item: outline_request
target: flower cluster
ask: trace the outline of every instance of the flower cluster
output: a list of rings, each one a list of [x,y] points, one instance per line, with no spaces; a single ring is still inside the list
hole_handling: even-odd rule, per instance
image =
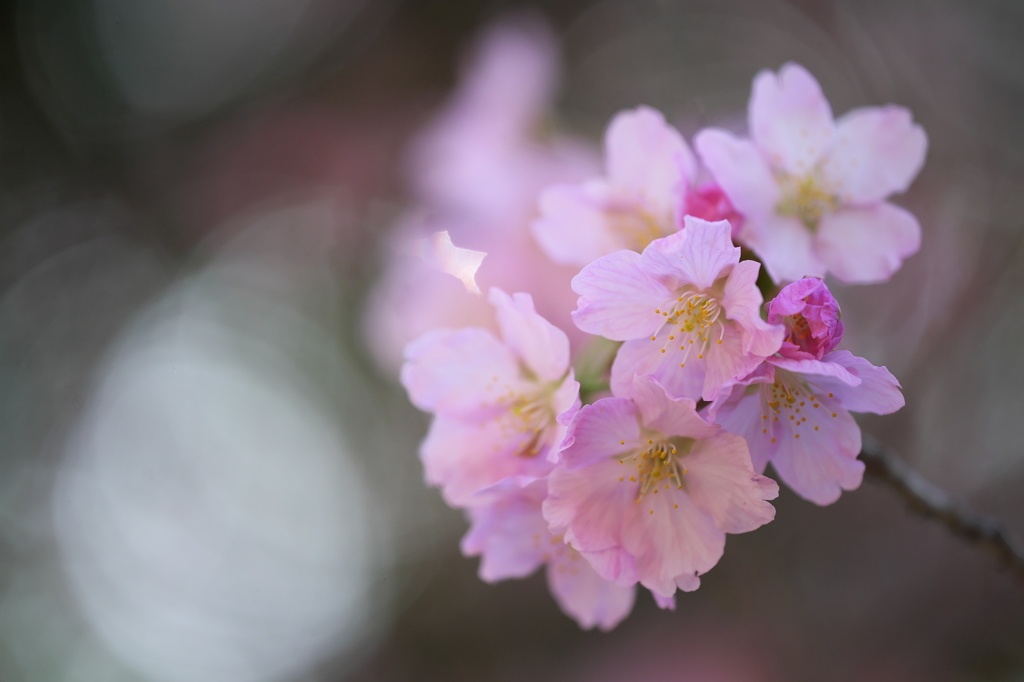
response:
[[[644,106],[615,115],[605,135],[603,173],[583,182],[569,177],[538,192],[536,217],[522,226],[553,263],[579,270],[570,283],[577,297],[570,327],[561,328],[538,313],[533,295],[488,289],[494,324],[433,329],[408,345],[400,377],[414,405],[435,416],[419,452],[428,478],[450,505],[466,510],[471,526],[461,545],[464,554],[481,557],[480,576],[488,581],[522,577],[545,565],[550,589],[561,608],[583,627],[612,628],[630,612],[640,585],[664,608],[674,608],[677,590],[692,591],[723,556],[726,534],[752,531],[775,518],[776,482],[762,474],[770,461],[776,476],[800,496],[824,506],[861,483],[860,430],[851,412],[891,413],[904,405],[899,383],[888,371],[839,348],[844,330],[839,307],[824,279],[828,274],[848,283],[886,281],[919,246],[920,228],[911,214],[885,200],[907,187],[923,163],[927,139],[906,110],[896,106],[858,109],[835,121],[816,80],[799,65],[757,74],[749,107],[750,139],[711,128],[695,137],[696,154],[659,112]]]

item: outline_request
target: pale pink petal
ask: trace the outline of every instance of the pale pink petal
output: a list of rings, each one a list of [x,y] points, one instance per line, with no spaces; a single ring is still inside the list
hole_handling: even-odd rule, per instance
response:
[[[679,341],[667,340],[673,329],[666,327],[655,336],[654,342],[650,338],[627,341],[619,348],[611,368],[610,385],[613,395],[627,395],[631,392],[634,375],[654,375],[669,394],[675,397],[700,400],[705,386],[706,361],[698,358],[699,353],[693,350],[687,358],[685,351],[679,349]],[[734,348],[740,348],[739,335],[735,334]]]
[[[701,159],[734,206],[746,217],[773,214],[780,199],[780,189],[770,167],[756,146],[749,141],[740,139],[725,131],[716,129],[704,129],[696,136],[694,142]]]
[[[497,398],[506,384],[518,387],[520,383],[517,360],[511,351],[490,333],[482,329],[469,328],[458,330],[435,330],[410,343],[406,349],[406,361],[401,370],[401,381],[414,405],[424,410],[472,417],[494,410],[481,403],[493,404],[489,396]]]
[[[463,506],[469,503],[475,495],[501,481],[510,478],[523,485],[547,475],[553,466],[544,455],[522,456],[531,434],[509,433],[506,426],[494,419],[476,424],[457,421],[438,414],[434,419],[426,437],[420,447],[420,455],[428,483],[442,488],[442,494],[451,506]]]
[[[607,177],[612,185],[629,189],[636,196],[644,198],[658,216],[671,217],[674,209],[685,194],[686,189],[696,174],[696,161],[686,142],[677,130],[666,122],[663,115],[650,107],[640,106],[635,109],[619,112],[611,121],[605,135],[606,169]]]
[[[883,107],[868,107],[851,110],[837,121],[835,142],[828,154],[822,169],[844,203],[869,204],[880,201],[892,194],[905,192],[923,165],[927,148],[927,137],[923,129],[912,121],[911,113],[903,107],[890,105]]]
[[[572,287],[580,296],[577,310],[572,313],[573,320],[581,331],[620,341],[651,336],[663,323],[663,317],[653,312],[672,296],[672,291],[645,272],[641,264],[641,255],[633,251],[623,250],[603,257],[585,267],[572,281]]]
[[[581,552],[581,556],[583,556],[599,576],[609,576],[603,579],[610,580],[622,587],[634,586],[638,581],[633,557],[621,547],[615,547],[598,552]]]
[[[697,507],[709,514],[719,529],[728,533],[749,532],[775,518],[775,508],[766,501],[777,498],[779,488],[775,482],[754,472],[746,441],[740,436],[729,433],[723,433],[713,438],[697,441],[692,451],[682,461],[688,472],[684,475],[685,489]]]
[[[562,555],[548,564],[547,579],[550,591],[563,611],[577,622],[584,629],[598,628],[608,632],[621,622],[631,611],[635,601],[636,585],[622,586],[605,580],[575,551],[569,549]]]
[[[676,602],[675,595],[668,597],[662,597],[661,595],[652,592],[651,594],[659,608],[666,610],[675,611],[676,607]]]
[[[545,481],[538,481],[524,488],[511,487],[489,504],[470,507],[467,512],[471,520],[471,527],[460,543],[460,549],[465,556],[480,556],[479,577],[488,582],[527,576],[545,561],[550,551],[550,536],[546,522],[541,513],[541,505],[547,490]]]
[[[624,548],[634,556],[637,574],[641,584],[662,597],[671,597],[678,586],[685,590],[695,589],[699,584],[697,577],[711,569],[721,557],[724,550],[725,534],[717,528],[711,516],[696,506],[687,493],[671,486],[660,490],[658,494],[649,493],[638,503],[632,500],[619,512],[624,514],[621,536]]]
[[[580,552],[601,552],[622,547],[623,525],[628,512],[636,503],[638,484],[628,479],[635,470],[631,462],[606,457],[580,469],[569,469],[560,465],[553,470],[548,479],[549,494],[542,507],[544,516],[548,522],[552,533],[563,534],[566,542]],[[622,568],[622,561],[608,561],[601,565],[593,565],[598,572],[611,567]],[[601,573],[604,580],[619,580],[619,574]]]
[[[823,277],[826,272],[826,266],[819,254],[815,252],[812,234],[798,219],[790,216],[781,216],[774,213],[756,217],[748,217],[744,224],[740,239],[759,256],[772,279],[777,283],[795,281],[805,277]]]
[[[890,414],[902,408],[905,402],[899,383],[885,367],[876,367],[864,359],[854,355],[848,351],[834,351],[823,358],[829,362],[841,366],[859,376],[860,382],[858,386],[847,386],[837,381],[815,378],[814,383],[835,394],[844,408],[854,412],[868,412],[878,414]]]
[[[731,227],[727,220],[713,223],[687,215],[684,219],[684,229],[680,232],[655,241],[644,252],[656,250],[673,259],[677,269],[676,276],[680,282],[694,284],[701,292],[710,289],[717,279],[725,275],[724,270],[738,263],[740,259],[740,248],[733,245],[731,237]]]
[[[846,283],[871,283],[887,281],[900,267],[904,259],[917,252],[920,246],[921,232],[917,219],[905,209],[883,202],[869,207],[842,207],[835,212],[823,216],[818,231],[815,249],[832,274]]]
[[[795,358],[773,357],[766,360],[769,364],[794,373],[814,375],[821,377],[832,377],[848,387],[860,385],[861,380],[856,374],[852,373],[843,365],[830,359],[830,354],[824,357],[821,361],[809,358]],[[819,379],[815,378],[815,383],[820,383]]]
[[[602,398],[591,405],[583,406],[573,419],[568,428],[561,457],[567,467],[574,469],[582,467],[601,459],[613,457],[635,448],[640,435],[638,407],[631,401],[625,398]]]
[[[541,381],[555,381],[563,378],[569,366],[569,340],[565,333],[536,313],[531,295],[523,293],[514,293],[511,297],[497,287],[491,287],[489,300],[495,307],[499,324],[505,343]]]
[[[769,422],[775,416],[766,403],[765,390],[760,384],[749,386],[738,385],[734,387],[729,397],[718,401],[712,405],[710,410],[715,422],[721,425],[727,431],[742,437],[746,440],[753,471],[761,474],[779,447],[778,439],[769,434]]]
[[[767,323],[760,316],[763,298],[756,284],[757,277],[760,271],[760,264],[754,261],[742,261],[733,268],[726,282],[724,294],[720,301],[726,312],[726,317],[739,323],[744,328],[744,352],[762,357],[766,357],[779,351],[785,331],[782,326]]]
[[[749,108],[749,124],[752,137],[772,165],[789,173],[802,175],[809,172],[832,144],[835,128],[831,108],[815,78],[800,65],[788,63],[776,74],[770,71],[762,71],[755,77]]]
[[[609,214],[608,209],[613,199],[606,181],[598,180],[579,185],[555,185],[544,190],[539,197],[540,216],[531,226],[535,238],[548,257],[560,264],[583,266],[603,256],[631,246],[620,231],[616,230],[615,214]]]
[[[701,397],[705,400],[712,401],[735,380],[744,377],[761,364],[765,356],[747,353],[744,348],[748,341],[744,337],[749,336],[732,324],[726,324],[721,326],[724,331],[721,337],[721,343],[714,339],[704,353],[705,377]],[[694,361],[692,354],[686,362],[686,367],[678,371],[686,371]],[[769,330],[763,333],[770,337],[775,335],[773,331]],[[762,341],[758,345],[765,346],[766,342]]]
[[[638,407],[643,425],[647,428],[668,436],[680,436],[698,439],[711,438],[719,433],[721,427],[709,423],[697,414],[694,400],[671,397],[652,375],[639,375],[634,377],[629,397]]]
[[[849,412],[841,407],[837,400],[819,392],[820,409],[803,409],[795,421],[789,420],[785,409],[771,434],[780,443],[771,462],[781,480],[799,495],[819,505],[835,503],[843,490],[852,490],[860,486],[865,465],[856,458],[861,448],[861,431]],[[808,420],[801,423],[802,417]]]

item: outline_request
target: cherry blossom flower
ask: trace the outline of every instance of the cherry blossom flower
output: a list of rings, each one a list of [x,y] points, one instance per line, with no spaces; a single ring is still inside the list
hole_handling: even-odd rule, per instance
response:
[[[763,366],[739,383],[708,411],[717,423],[747,440],[755,470],[761,472],[770,460],[781,479],[799,495],[822,506],[835,502],[843,490],[855,490],[861,483],[865,466],[857,458],[861,448],[861,432],[850,412],[892,413],[905,405],[898,381],[889,372],[843,350],[832,350],[841,340],[842,324],[838,319],[838,306],[822,280],[809,278],[787,285],[769,305],[769,320],[782,322],[789,331],[778,356],[768,358]]]
[[[562,184],[551,186],[541,193],[539,203],[541,216],[533,224],[533,231],[542,248],[556,263],[585,265],[602,256],[621,249],[640,251],[652,241],[677,231],[687,190],[696,174],[696,161],[689,147],[678,131],[666,122],[663,115],[650,107],[640,106],[635,109],[620,112],[611,121],[605,133],[605,176],[580,184]]]
[[[453,506],[465,505],[480,490],[508,478],[524,484],[548,474],[565,432],[565,425],[578,405],[579,385],[569,367],[569,343],[565,334],[536,313],[530,295],[519,293],[511,296],[493,287],[489,297],[496,310],[502,340],[482,328],[431,331],[408,346],[400,378],[415,406],[436,414],[420,451],[428,482],[441,487],[446,500]]]
[[[571,423],[561,461],[548,478],[549,495],[542,508],[551,530],[587,559],[601,577],[624,587],[638,581],[660,598],[659,603],[667,606],[677,587],[688,592],[699,588],[699,576],[714,567],[724,552],[725,533],[748,532],[774,519],[775,510],[767,501],[777,497],[778,485],[753,471],[745,441],[700,418],[692,400],[671,398],[652,376],[634,377],[630,398],[620,397],[605,398],[582,408]]]
[[[605,631],[611,630],[629,614],[635,601],[636,589],[634,585],[622,586],[602,579],[578,552],[565,544],[562,537],[551,535],[541,511],[542,503],[547,494],[546,480],[538,480],[524,487],[499,483],[487,504],[470,506],[467,511],[472,526],[461,541],[463,555],[481,557],[479,576],[486,582],[525,577],[545,564],[549,589],[562,610],[586,630],[596,626]]]
[[[740,249],[732,244],[728,221],[712,223],[686,215],[683,231],[652,242],[640,254],[626,249],[603,257],[585,267],[573,281],[573,289],[581,295],[572,319],[581,330],[625,343],[618,351],[611,370],[611,388],[616,395],[628,394],[634,374],[652,374],[673,396],[713,400],[728,382],[746,375],[779,348],[784,331],[781,326],[768,324],[759,317],[763,298],[755,285],[760,265],[753,261],[740,261]]]
[[[817,81],[802,66],[789,63],[777,73],[763,71],[755,77],[748,113],[752,140],[742,140],[718,128],[701,131],[694,140],[697,151],[735,207],[745,216],[738,238],[756,252],[775,281],[794,281],[804,276],[824,276],[828,271],[847,283],[885,282],[920,245],[920,227],[914,215],[884,200],[887,196],[905,191],[922,166],[927,148],[927,136],[905,108],[895,106],[855,108],[836,121]]]

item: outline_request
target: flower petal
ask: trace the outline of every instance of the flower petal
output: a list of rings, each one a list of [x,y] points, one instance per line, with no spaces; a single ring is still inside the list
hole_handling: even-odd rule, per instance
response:
[[[785,419],[778,421],[772,436],[779,440],[779,447],[771,461],[781,480],[802,497],[820,505],[827,505],[836,501],[843,490],[853,490],[860,486],[865,465],[856,459],[861,447],[861,431],[849,412],[841,407],[838,400],[820,396],[821,408],[805,411],[808,420],[797,427],[793,426],[796,422]]]
[[[583,406],[569,425],[565,440],[565,447],[561,454],[561,459],[568,468],[576,469],[602,459],[616,456],[634,447],[640,433],[638,408],[632,401],[625,398],[615,397],[601,399],[590,405]]]
[[[848,351],[834,351],[826,355],[823,359],[840,366],[856,374],[860,380],[859,385],[851,386],[824,377],[814,379],[815,383],[828,391],[832,391],[845,409],[855,412],[868,412],[878,414],[890,414],[902,408],[906,401],[900,390],[900,384],[885,367],[876,367],[864,359],[854,355]]]
[[[603,256],[630,246],[619,232],[615,230],[615,224],[608,212],[609,204],[613,199],[610,188],[604,180],[596,180],[580,185],[556,185],[546,188],[539,197],[540,216],[531,226],[535,238],[546,254],[555,262],[561,264],[583,266]]]
[[[671,273],[680,283],[692,284],[701,292],[711,288],[717,279],[724,275],[723,270],[740,262],[740,248],[733,245],[731,237],[731,227],[728,221],[709,222],[692,216],[685,216],[683,231],[654,241],[643,251],[644,263],[656,252],[662,257],[657,257],[658,264],[673,263]],[[658,269],[659,275],[664,266]]]
[[[572,287],[580,296],[577,310],[572,313],[573,320],[581,331],[620,341],[651,336],[663,323],[662,317],[653,312],[673,294],[666,286],[649,275],[641,265],[641,255],[633,251],[623,250],[603,257],[585,267],[572,281]]]
[[[635,559],[637,575],[641,584],[662,597],[671,597],[678,586],[685,590],[693,590],[699,586],[698,576],[708,571],[718,562],[724,551],[725,535],[716,525],[712,517],[696,505],[685,491],[670,487],[655,494],[649,493],[638,503],[634,501],[623,511],[625,516],[622,526],[622,544]]]
[[[780,189],[770,167],[758,149],[752,142],[740,139],[721,129],[705,129],[698,133],[694,140],[695,146],[704,164],[710,171],[734,207],[746,216],[760,216],[773,213],[780,199]]]
[[[467,423],[437,415],[433,421],[427,435],[419,448],[428,483],[442,488],[442,493],[449,505],[456,507],[465,506],[480,492],[503,480],[511,479],[523,485],[547,475],[552,466],[543,453],[533,456],[523,456],[522,452],[532,434],[509,434],[505,426],[498,420],[490,420],[479,424]]]
[[[692,152],[680,133],[668,123],[660,112],[647,106],[640,106],[635,109],[619,112],[611,121],[605,135],[606,169],[607,177],[612,185],[630,189],[635,196],[644,198],[659,218],[671,218],[676,207],[685,195],[686,189],[696,174],[696,162]]]
[[[766,501],[777,498],[779,489],[775,482],[754,472],[746,441],[740,436],[729,433],[723,433],[713,438],[697,442],[691,452],[682,461],[688,472],[684,477],[686,490],[696,506],[710,515],[719,529],[728,533],[741,533],[753,530],[775,518],[775,508]]]
[[[725,309],[727,318],[736,321],[743,328],[744,344],[744,352],[761,357],[766,357],[779,351],[785,331],[782,326],[765,322],[760,315],[763,299],[756,282],[760,269],[760,264],[754,261],[742,261],[736,265],[730,273],[725,285],[725,291],[720,302]]]
[[[525,293],[515,293],[511,297],[499,288],[492,287],[488,298],[495,307],[498,321],[505,343],[541,381],[557,381],[564,377],[569,366],[569,340],[565,333],[536,313],[532,297]]]
[[[549,538],[548,527],[541,512],[541,504],[546,494],[547,489],[545,481],[537,481],[524,488],[510,486],[490,504],[470,507],[467,512],[471,520],[470,528],[459,545],[464,556],[480,556],[479,577],[487,583],[510,578],[520,578],[528,575],[544,562],[549,551]]]
[[[904,259],[917,252],[920,246],[921,232],[917,219],[903,208],[884,202],[873,206],[861,207],[847,206],[823,217],[818,230],[815,248],[821,259],[835,276],[846,283],[873,283],[887,281],[900,267]]]
[[[638,407],[643,424],[646,428],[656,431],[666,436],[679,436],[697,439],[711,438],[719,433],[721,428],[704,420],[695,410],[696,403],[691,399],[671,397],[652,375],[639,375],[634,377],[629,396]]]
[[[749,386],[736,385],[727,399],[721,399],[711,406],[711,412],[714,416],[714,421],[722,426],[728,432],[742,437],[746,440],[753,471],[761,474],[779,447],[778,440],[768,433],[769,422],[775,416],[767,404],[766,389],[759,384]]]
[[[851,110],[837,121],[835,141],[824,162],[822,170],[844,202],[863,205],[878,202],[895,193],[902,193],[907,189],[922,167],[928,146],[927,137],[923,129],[913,122],[910,112],[902,107],[890,105],[883,107],[868,107]]]
[[[590,629],[596,626],[605,631],[611,630],[629,614],[635,602],[636,592],[635,585],[624,586],[605,580],[575,551],[567,548],[567,552],[550,561],[547,572],[547,580],[550,591],[563,611],[577,622],[584,629]]]
[[[755,77],[749,108],[749,123],[752,138],[774,166],[789,173],[802,175],[808,173],[832,144],[835,128],[831,108],[816,79],[800,65],[788,63],[776,74],[765,69]]]
[[[856,374],[852,373],[843,365],[829,359],[831,354],[825,356],[821,361],[810,358],[802,358],[798,359],[779,357],[769,358],[765,361],[772,365],[794,373],[816,375],[822,377],[831,377],[848,386],[858,386],[862,381]],[[816,383],[821,383],[816,377]]]
[[[491,402],[487,396],[498,397],[496,389],[507,384],[517,386],[521,385],[517,360],[510,350],[489,332],[474,327],[458,330],[437,330],[429,332],[407,346],[405,363],[401,372],[401,381],[414,405],[424,410],[474,418],[493,409],[481,408],[481,402]]]
[[[769,274],[776,283],[795,281],[805,277],[823,277],[827,271],[822,258],[815,252],[811,232],[796,218],[789,216],[783,216],[772,214],[746,219],[739,238],[760,257]]]

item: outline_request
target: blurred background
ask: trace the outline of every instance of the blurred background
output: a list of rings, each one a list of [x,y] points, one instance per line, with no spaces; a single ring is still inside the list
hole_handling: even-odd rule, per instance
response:
[[[751,79],[758,70],[797,60],[817,75],[837,114],[856,106],[895,103],[908,107],[931,138],[926,168],[900,202],[921,219],[924,246],[887,285],[836,289],[847,327],[846,347],[891,370],[903,383],[908,406],[893,417],[864,419],[864,429],[893,446],[927,478],[1024,536],[1024,126],[1024,4],[1013,0],[894,0],[866,3],[831,0],[548,0],[529,3],[446,0],[27,0],[3,3],[0,30],[0,679],[5,682],[530,680],[683,680],[692,682],[1024,680],[1024,591],[985,554],[909,512],[889,490],[872,481],[821,509],[783,489],[775,522],[750,535],[730,536],[724,559],[671,614],[642,595],[632,616],[610,634],[581,631],[551,600],[542,576],[487,586],[457,548],[467,522],[424,485],[415,449],[428,420],[408,404],[395,378],[401,345],[424,326],[422,301],[433,296],[448,323],[472,321],[479,312],[459,281],[435,270],[425,275],[415,236],[445,228],[460,247],[535,250],[525,233],[537,189],[550,181],[577,181],[598,172],[600,135],[615,111],[642,103],[658,107],[688,137],[707,124],[743,129]],[[491,269],[479,281],[511,286],[524,274]]]

